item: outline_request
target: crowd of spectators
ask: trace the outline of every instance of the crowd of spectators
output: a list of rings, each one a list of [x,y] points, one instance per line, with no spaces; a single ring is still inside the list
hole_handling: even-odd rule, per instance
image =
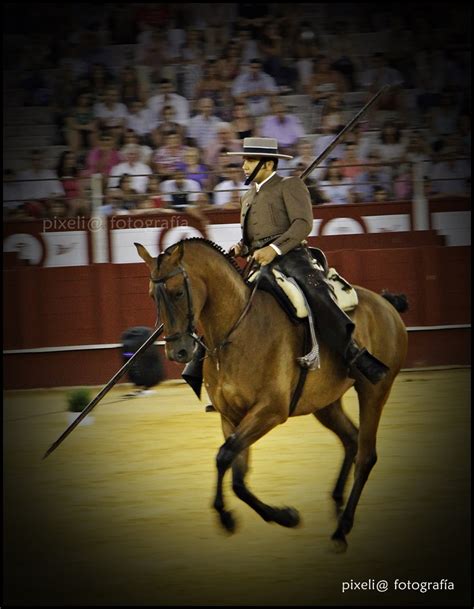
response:
[[[11,4],[3,69],[15,72],[15,88],[22,91],[23,105],[49,107],[55,126],[55,144],[66,147],[53,169],[44,167],[42,150],[32,149],[28,166],[16,173],[8,166],[4,171],[4,215],[8,218],[44,217],[56,213],[72,216],[91,213],[90,176],[102,174],[103,213],[142,213],[146,210],[219,209],[237,208],[245,187],[240,164],[224,153],[241,149],[243,138],[255,135],[277,138],[281,151],[296,158],[279,164],[281,175],[298,175],[332,140],[356,111],[347,103],[351,93],[362,92],[361,104],[387,83],[392,88],[378,100],[377,106],[333,151],[322,167],[315,169],[307,180],[314,205],[408,199],[413,195],[413,164],[421,161],[430,196],[466,194],[470,191],[470,44],[468,27],[454,6],[440,5],[427,14],[424,9],[398,7],[395,12],[374,4],[146,4],[46,5],[39,21]],[[119,60],[109,50],[127,45],[127,55]],[[287,101],[296,96],[306,99],[306,107],[294,107]]]

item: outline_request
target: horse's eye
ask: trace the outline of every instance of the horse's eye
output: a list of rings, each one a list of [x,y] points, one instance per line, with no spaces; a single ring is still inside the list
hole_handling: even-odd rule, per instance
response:
[[[176,300],[180,299],[184,296],[184,292],[183,290],[179,290],[179,291],[175,293],[174,297]]]

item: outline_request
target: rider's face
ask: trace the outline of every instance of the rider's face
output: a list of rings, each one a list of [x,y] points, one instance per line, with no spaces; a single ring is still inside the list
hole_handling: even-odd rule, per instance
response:
[[[259,183],[266,179],[272,173],[273,169],[273,164],[271,160],[264,163],[255,177],[253,181]],[[244,157],[242,167],[246,177],[248,177],[253,171],[261,159],[257,158],[249,157]]]

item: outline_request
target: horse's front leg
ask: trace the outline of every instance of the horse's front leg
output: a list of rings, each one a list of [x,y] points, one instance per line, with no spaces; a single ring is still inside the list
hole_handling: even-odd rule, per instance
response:
[[[232,471],[233,477],[232,488],[236,495],[244,502],[257,512],[261,518],[267,522],[275,522],[286,527],[296,527],[300,522],[300,517],[298,511],[290,507],[276,507],[266,504],[256,497],[249,489],[245,482],[245,477],[248,470],[249,449],[241,452],[234,460],[232,464]]]
[[[299,522],[299,514],[291,508],[276,508],[265,504],[256,498],[248,489],[245,484],[244,479],[247,468],[247,457],[246,453],[249,446],[287,418],[284,407],[279,410],[274,406],[260,404],[253,407],[234,429],[226,420],[222,419],[224,435],[227,439],[217,454],[216,463],[218,472],[216,494],[213,507],[218,511],[222,525],[231,533],[235,528],[235,522],[231,514],[224,507],[222,484],[225,473],[231,464],[233,468],[233,488],[239,498],[255,509],[264,520],[276,522],[283,526],[296,526]]]

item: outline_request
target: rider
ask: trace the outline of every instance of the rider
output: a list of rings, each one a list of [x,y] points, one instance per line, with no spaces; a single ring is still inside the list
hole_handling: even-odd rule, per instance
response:
[[[289,159],[293,157],[279,153],[277,140],[272,138],[251,137],[243,139],[243,152],[228,152],[227,155],[238,155],[243,157],[243,169],[247,177],[246,184],[252,183],[252,187],[243,195],[241,202],[241,214],[242,238],[233,248],[235,256],[250,256],[262,266],[277,264],[281,271],[296,281],[302,290],[314,315],[320,335],[326,344],[342,356],[351,371],[354,367],[374,384],[383,379],[388,371],[387,367],[364,348],[360,348],[352,337],[355,326],[351,319],[341,310],[332,296],[329,288],[320,271],[316,269],[305,241],[312,229],[313,223],[312,209],[309,191],[301,178],[295,176],[284,178],[277,174],[278,159]],[[306,365],[312,367],[313,362],[307,360]]]

